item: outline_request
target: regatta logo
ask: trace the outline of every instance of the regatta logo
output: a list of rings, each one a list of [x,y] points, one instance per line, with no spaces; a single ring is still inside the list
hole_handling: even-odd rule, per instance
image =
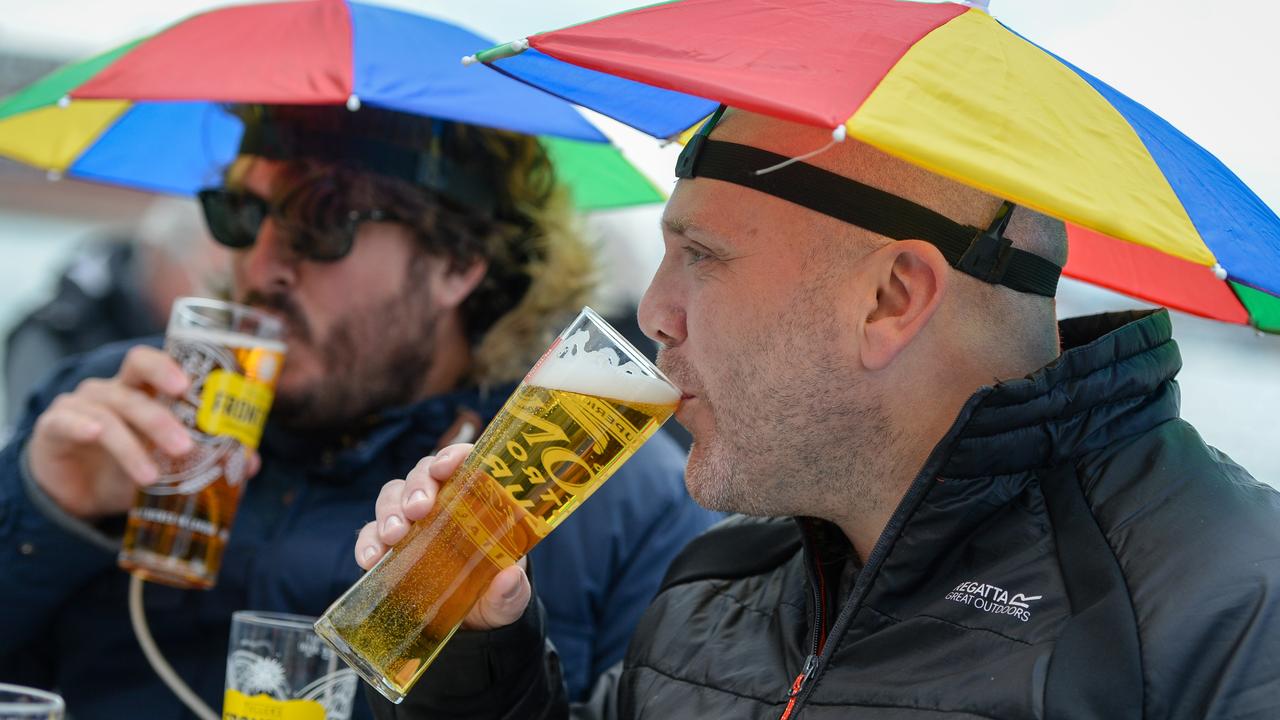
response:
[[[1023,622],[1028,622],[1031,617],[1031,603],[1042,599],[1041,595],[1028,596],[1021,593],[1012,594],[1000,587],[974,581],[960,583],[945,599],[951,601],[971,606],[986,613],[1009,615],[1016,617]]]

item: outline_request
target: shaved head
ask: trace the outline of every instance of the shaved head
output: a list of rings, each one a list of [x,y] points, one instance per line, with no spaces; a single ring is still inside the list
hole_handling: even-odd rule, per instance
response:
[[[963,344],[991,357],[993,376],[1030,362],[1033,370],[1055,358],[1059,350],[1054,299],[1019,292],[954,271],[953,297],[942,315],[955,326]],[[990,225],[1004,199],[934,173],[856,140],[848,139],[804,161],[922,205],[959,223],[981,229]],[[791,158],[809,153],[831,142],[831,131],[729,108],[711,134],[715,139],[749,145]],[[1048,259],[1061,268],[1066,263],[1068,246],[1063,222],[1023,207],[1016,207],[1005,234],[1015,247]],[[828,239],[817,248],[845,258],[856,257],[894,240],[797,206],[798,221],[812,236]]]
[[[906,488],[974,391],[993,382],[1030,374],[1058,356],[1053,299],[988,284],[953,269],[937,246],[921,240],[889,238],[748,186],[696,175],[680,179],[663,216],[665,256],[640,306],[641,328],[664,346],[658,363],[685,394],[676,418],[694,435],[685,478],[693,497],[708,508],[759,515],[817,516],[839,524],[864,559]],[[1003,199],[928,171],[851,138],[804,160],[809,164],[918,204],[965,226],[988,228]],[[711,140],[742,144],[788,157],[803,156],[831,143],[830,131],[731,110],[711,132]],[[1061,223],[1018,208],[1005,233],[1015,246],[1060,264],[1066,252]]]

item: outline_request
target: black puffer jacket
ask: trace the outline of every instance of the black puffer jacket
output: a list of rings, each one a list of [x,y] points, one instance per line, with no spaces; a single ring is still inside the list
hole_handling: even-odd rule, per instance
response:
[[[885,720],[907,718],[1280,718],[1280,496],[1205,443],[1178,415],[1177,371],[1181,363],[1166,311],[1099,316],[1063,322],[1064,355],[1032,377],[982,389],[970,399],[909,490],[857,577],[838,590],[849,546],[832,526],[810,520],[736,520],[710,531],[685,549],[638,628],[624,666],[575,716],[623,718],[777,718]],[[460,635],[400,708],[376,702],[383,718],[567,716],[551,652],[537,663],[541,621],[535,606],[518,624],[493,633]]]

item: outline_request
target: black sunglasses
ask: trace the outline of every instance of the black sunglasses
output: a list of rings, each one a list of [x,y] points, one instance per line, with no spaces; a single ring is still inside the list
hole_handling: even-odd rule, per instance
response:
[[[395,220],[382,210],[352,210],[337,200],[337,193],[322,191],[316,192],[292,193],[279,203],[272,203],[250,192],[218,188],[199,190],[197,195],[210,233],[217,242],[232,249],[245,249],[253,246],[263,222],[270,216],[288,233],[295,252],[308,259],[320,262],[334,262],[350,254],[358,227],[362,223]]]

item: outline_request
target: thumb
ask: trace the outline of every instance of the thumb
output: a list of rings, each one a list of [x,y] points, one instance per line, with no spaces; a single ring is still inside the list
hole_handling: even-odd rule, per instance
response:
[[[520,618],[531,600],[532,594],[531,586],[524,568],[519,565],[514,565],[503,570],[495,576],[489,587],[467,617],[464,626],[474,630],[491,630],[511,624]]]

